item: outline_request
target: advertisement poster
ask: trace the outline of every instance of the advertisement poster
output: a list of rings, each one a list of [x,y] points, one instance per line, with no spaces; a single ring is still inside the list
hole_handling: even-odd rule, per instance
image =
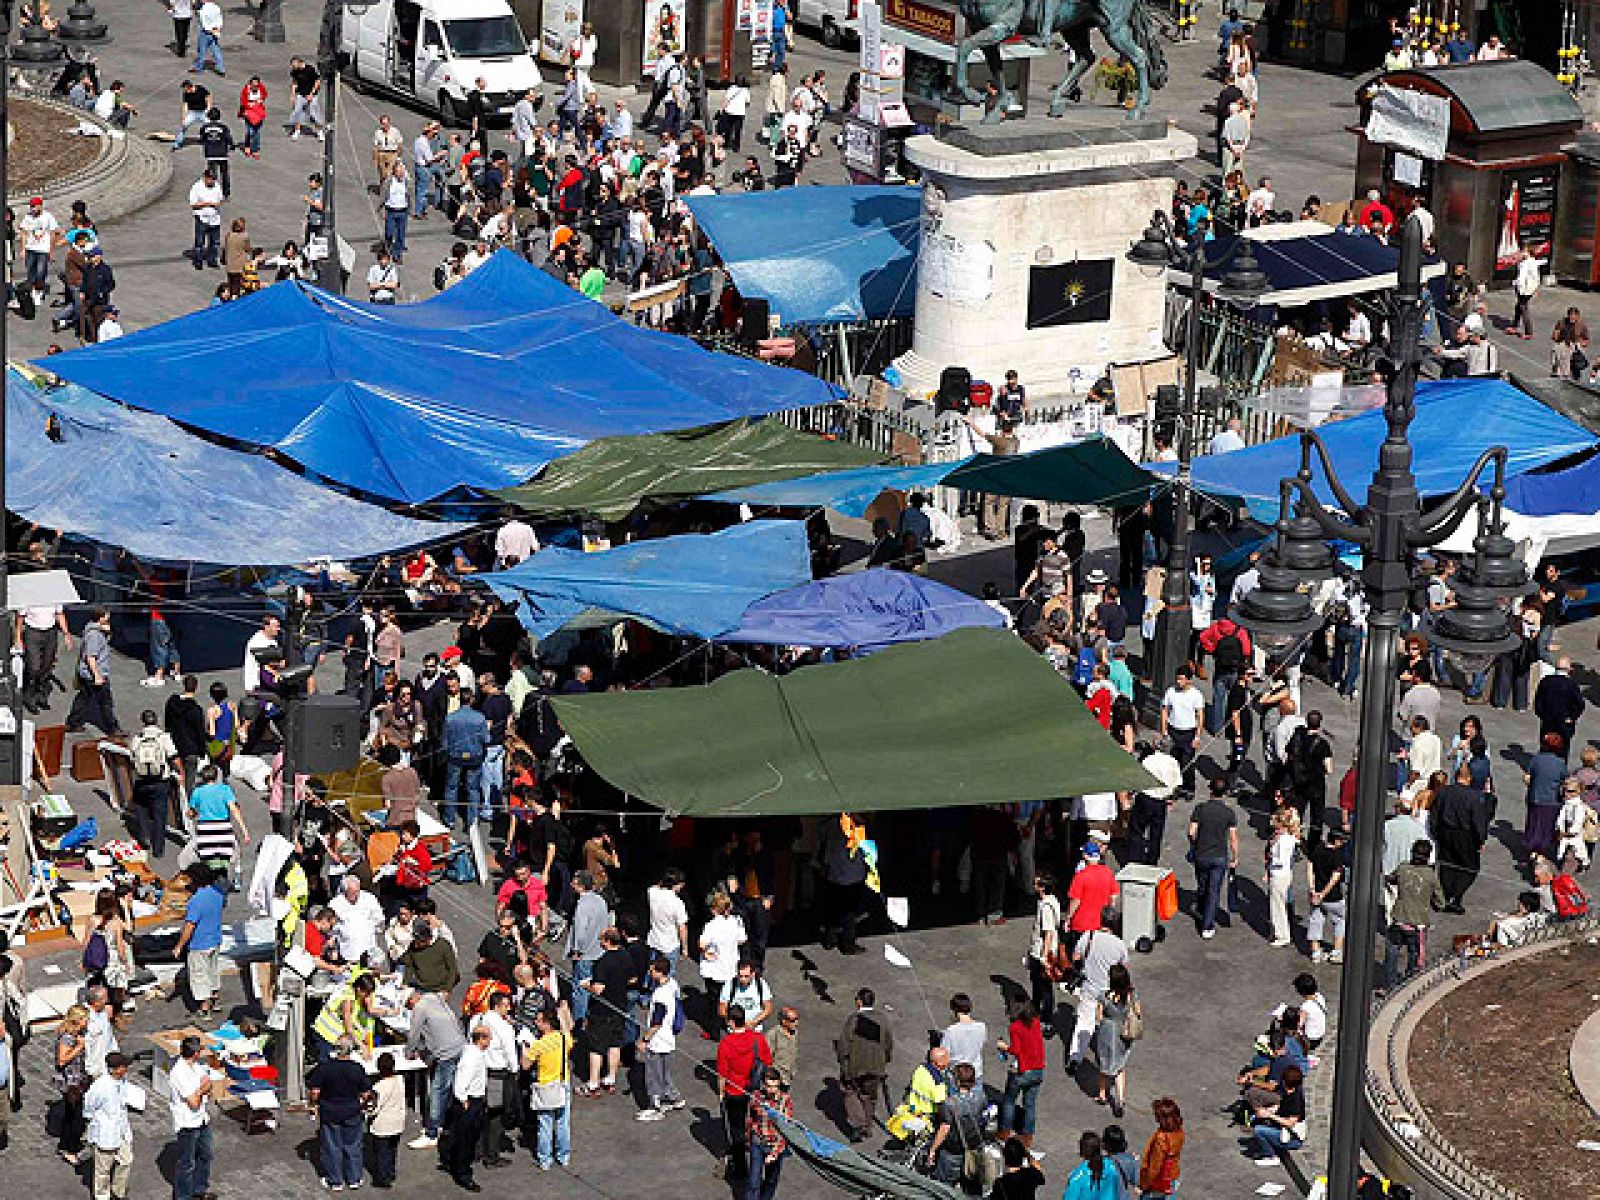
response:
[[[753,27],[753,17],[755,5],[755,0],[736,0],[735,17],[735,26],[736,32],[750,33]]]
[[[773,20],[773,0],[754,0],[752,11],[751,37],[755,40],[770,42],[772,36]]]
[[[1112,290],[1114,262],[1108,259],[1081,261],[1059,265],[1031,267],[1027,309],[1026,328],[1033,329],[1109,321],[1111,316]]]
[[[644,73],[650,73],[663,55],[670,54],[681,57],[684,50],[687,0],[643,0],[645,18],[642,62]]]
[[[1495,255],[1495,272],[1497,277],[1514,276],[1521,254],[1526,253],[1548,262],[1552,252],[1555,210],[1559,170],[1554,165],[1506,173],[1502,178],[1498,236]]]
[[[584,0],[546,0],[542,7],[540,37],[540,57],[545,61],[570,65],[568,49],[580,34],[584,16]]]

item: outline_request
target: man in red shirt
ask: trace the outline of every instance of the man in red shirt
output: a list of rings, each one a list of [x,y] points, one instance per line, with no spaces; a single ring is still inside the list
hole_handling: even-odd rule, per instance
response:
[[[1101,862],[1103,848],[1099,842],[1092,839],[1082,849],[1083,862],[1073,877],[1068,892],[1068,902],[1065,922],[1070,941],[1076,941],[1076,935],[1102,929],[1104,911],[1117,897],[1119,890],[1113,871]]]
[[[1382,202],[1379,192],[1375,189],[1368,191],[1365,203],[1358,213],[1358,224],[1370,232],[1381,234],[1387,232],[1394,224],[1394,215],[1392,210]]]
[[[547,921],[545,913],[547,890],[542,878],[533,871],[532,864],[525,860],[518,860],[512,869],[512,876],[502,884],[497,894],[496,908],[510,907],[515,896],[521,894],[526,902],[526,914],[528,921],[537,927],[541,935],[545,932]]]
[[[730,1007],[726,1017],[727,1032],[718,1044],[717,1061],[718,1090],[723,1105],[728,1143],[728,1179],[740,1179],[748,1175],[745,1135],[750,1101],[749,1086],[756,1063],[769,1067],[772,1061],[770,1048],[762,1033],[746,1028],[746,1013],[741,1007]]]

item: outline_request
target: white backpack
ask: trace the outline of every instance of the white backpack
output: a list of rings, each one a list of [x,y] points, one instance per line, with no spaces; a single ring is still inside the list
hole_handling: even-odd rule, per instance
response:
[[[147,729],[135,738],[132,748],[135,775],[140,778],[163,778],[167,772],[167,763],[162,744],[164,736],[160,729]]]

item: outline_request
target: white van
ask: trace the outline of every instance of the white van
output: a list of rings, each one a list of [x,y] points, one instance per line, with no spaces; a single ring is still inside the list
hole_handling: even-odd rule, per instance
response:
[[[375,0],[360,10],[344,9],[340,48],[357,82],[409,99],[438,114],[447,124],[465,124],[467,95],[479,78],[485,79],[491,110],[506,113],[529,88],[537,88],[543,82],[522,30],[506,0]]]
[[[791,0],[790,7],[796,27],[817,30],[828,47],[836,49],[847,42],[854,43],[859,39],[858,0]]]

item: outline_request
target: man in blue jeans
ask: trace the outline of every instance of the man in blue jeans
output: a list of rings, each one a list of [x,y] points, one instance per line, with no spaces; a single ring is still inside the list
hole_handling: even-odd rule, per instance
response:
[[[589,871],[579,871],[573,877],[572,886],[577,898],[568,932],[567,951],[572,967],[573,992],[571,1006],[573,1020],[580,1023],[586,1019],[591,994],[581,985],[592,978],[594,965],[603,952],[599,937],[609,924],[609,912],[604,898],[594,890],[594,878]]]
[[[442,740],[445,776],[444,800],[440,808],[440,817],[448,827],[454,827],[459,797],[464,827],[470,827],[482,788],[482,772],[490,738],[489,724],[483,714],[473,707],[471,692],[461,688],[458,678],[453,673],[446,681],[447,694],[446,707],[457,705],[445,718]]]
[[[1188,833],[1197,879],[1198,898],[1197,905],[1202,939],[1214,938],[1223,889],[1229,872],[1237,867],[1239,852],[1237,813],[1228,802],[1227,781],[1220,776],[1209,782],[1210,798],[1192,810]]]
[[[407,1056],[422,1059],[430,1069],[430,1087],[423,1134],[408,1143],[412,1149],[426,1149],[436,1145],[452,1098],[457,1065],[466,1041],[462,1028],[445,995],[415,991],[407,1001],[411,1019],[406,1048]]]
[[[360,1188],[362,1180],[364,1122],[362,1112],[362,1100],[371,1094],[365,1069],[353,1059],[355,1040],[347,1034],[339,1037],[330,1056],[322,1060],[306,1077],[310,1103],[316,1107],[319,1119],[320,1160],[324,1184],[332,1190]]]
[[[197,1200],[209,1192],[212,1155],[212,1135],[208,1105],[212,1082],[208,1066],[200,1060],[201,1038],[190,1034],[181,1040],[178,1060],[168,1071],[168,1099],[175,1131],[176,1145],[172,1194],[173,1200]]]

